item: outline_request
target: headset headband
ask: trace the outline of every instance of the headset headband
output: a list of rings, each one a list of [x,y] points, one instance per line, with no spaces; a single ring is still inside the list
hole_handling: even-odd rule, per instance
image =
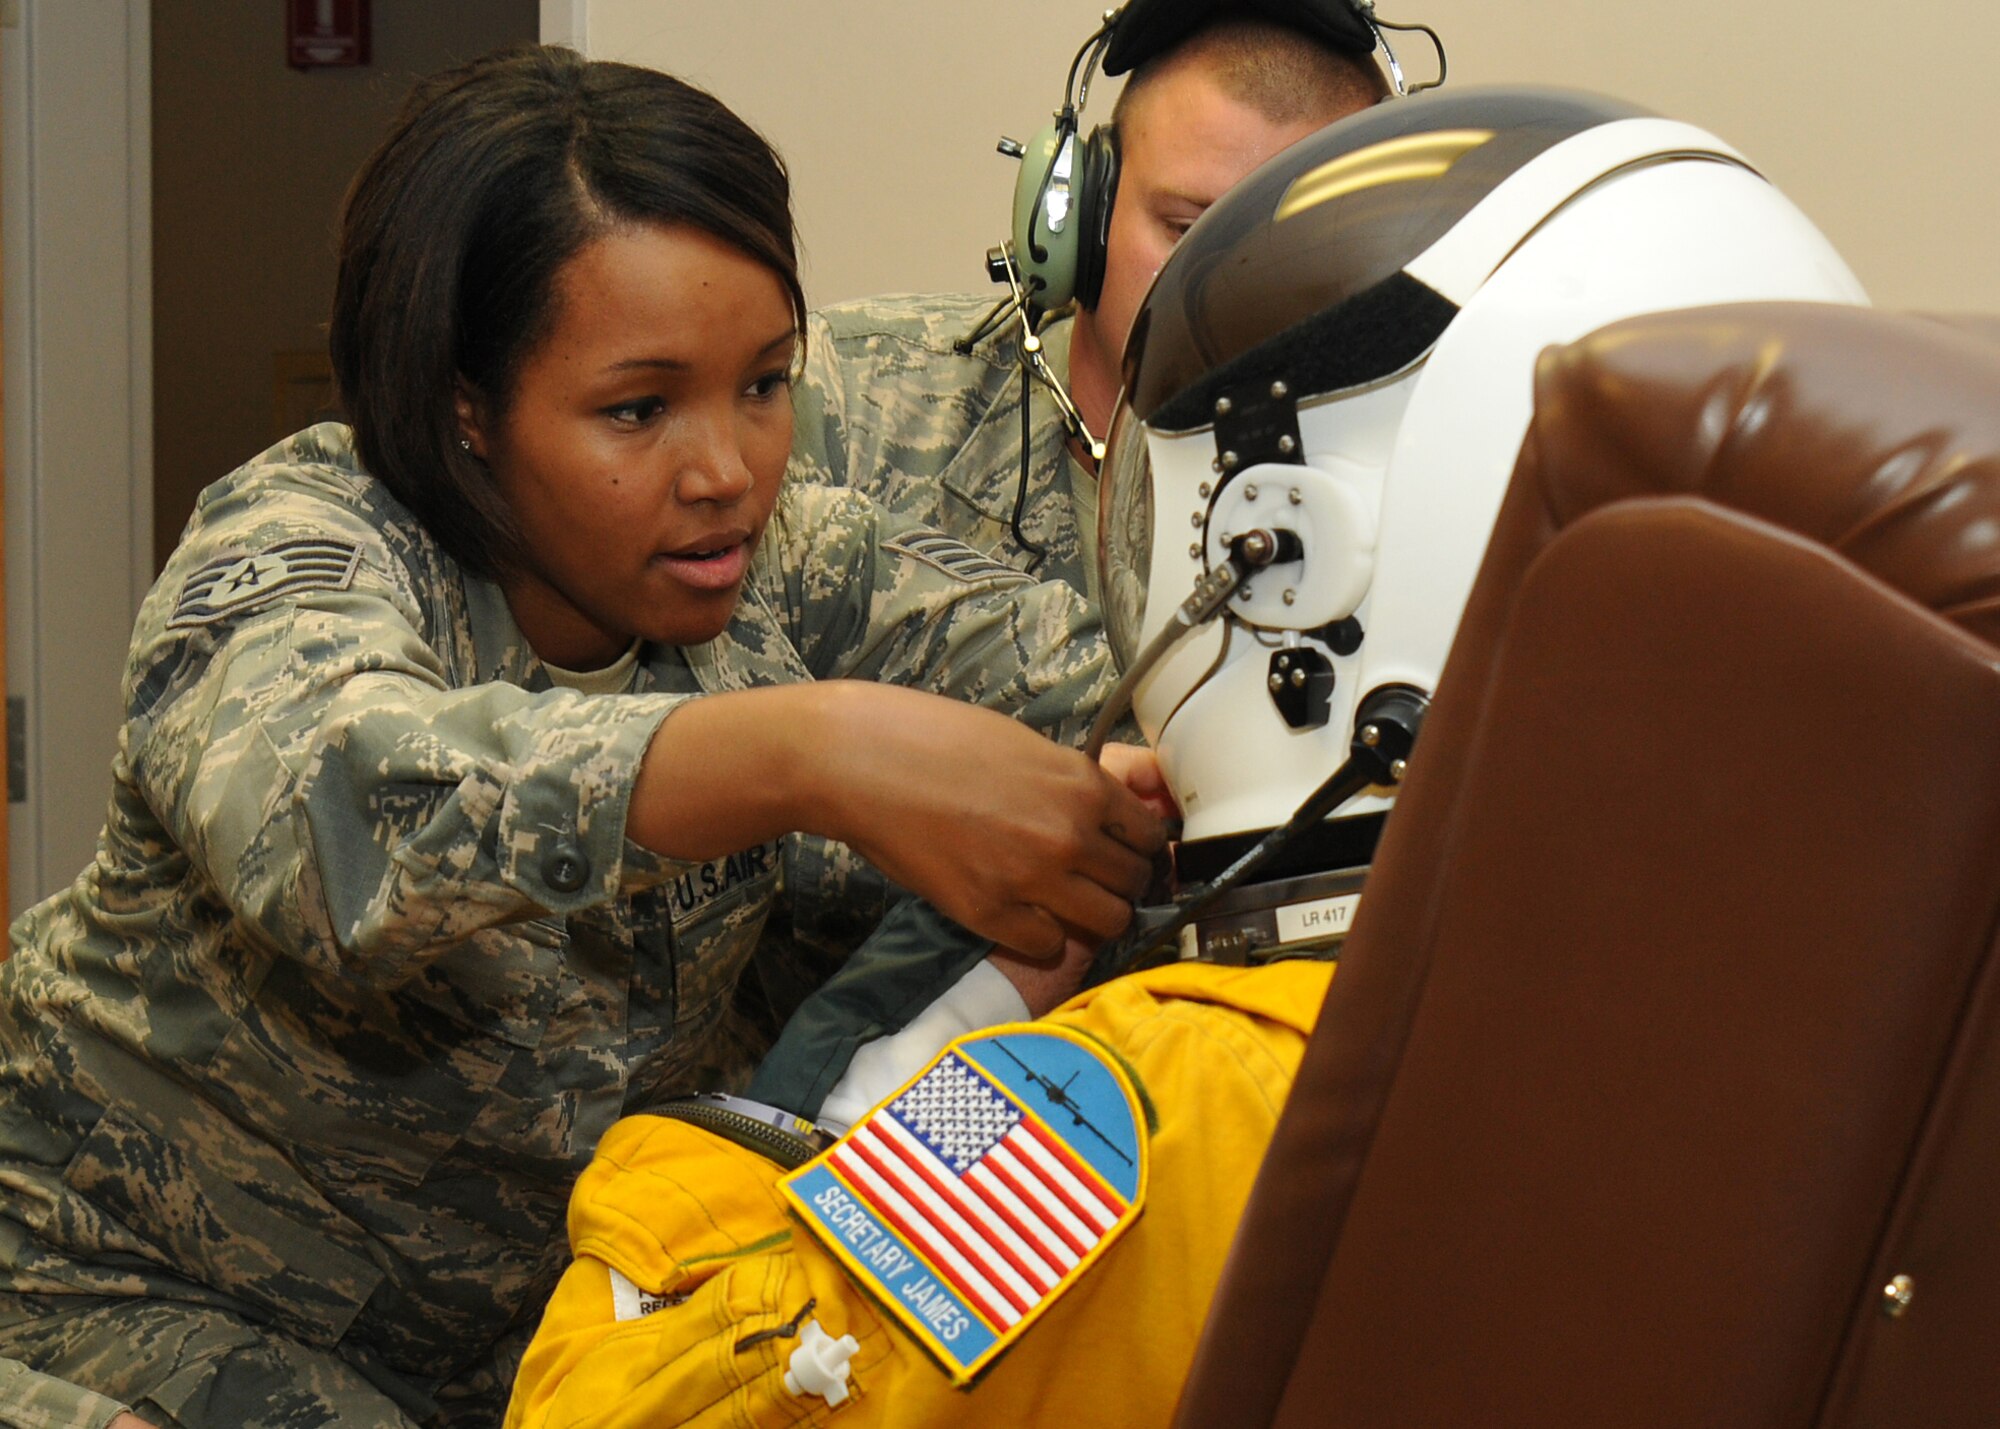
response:
[[[1129,0],[1114,18],[1112,37],[1101,68],[1108,75],[1122,74],[1171,49],[1198,27],[1216,20],[1239,18],[1265,20],[1295,29],[1338,51],[1366,55],[1374,50],[1378,39],[1364,12],[1369,0]]]

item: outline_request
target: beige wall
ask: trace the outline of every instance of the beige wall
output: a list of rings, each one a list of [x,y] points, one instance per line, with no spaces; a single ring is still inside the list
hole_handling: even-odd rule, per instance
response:
[[[1086,0],[1005,0],[989,6],[950,0],[589,0],[584,46],[596,58],[629,60],[665,69],[713,91],[766,134],[785,156],[793,175],[809,296],[816,304],[888,290],[986,290],[983,253],[1006,235],[1015,164],[994,151],[1002,132],[1025,140],[1060,102],[1065,69],[1099,10]],[[1115,85],[1094,96],[1086,115],[1107,118]]]
[[[1386,18],[1425,18],[1447,37],[1454,84],[1563,83],[1615,95],[1706,126],[1750,156],[1822,226],[1885,306],[2000,309],[2000,268],[1988,255],[2000,208],[1990,136],[2000,133],[2000,104],[1990,72],[2000,33],[2000,10],[1978,0],[1939,0],[1912,12],[1851,0],[1416,0],[1378,0]],[[991,152],[999,131],[1025,136],[1057,102],[1069,57],[1102,7],[1096,0],[1015,0],[979,7],[962,0],[580,0],[589,52],[656,65],[705,84],[766,131],[793,164],[815,302],[895,288],[984,288],[980,255],[1004,233],[1013,166]],[[1410,36],[1408,67],[1424,70],[1426,46]]]
[[[1707,127],[1746,154],[1823,228],[1882,306],[2000,309],[2000,265],[1993,262],[1991,238],[2000,210],[1992,145],[2000,120],[1992,69],[2000,36],[2000,11],[1982,0],[1946,0],[1906,10],[1853,0],[1685,0],[1672,5],[1621,0],[1426,0],[1422,14],[1444,33],[1452,51],[1452,83],[1566,83],[1613,94]],[[1382,14],[1394,16],[1414,0],[1381,0]]]

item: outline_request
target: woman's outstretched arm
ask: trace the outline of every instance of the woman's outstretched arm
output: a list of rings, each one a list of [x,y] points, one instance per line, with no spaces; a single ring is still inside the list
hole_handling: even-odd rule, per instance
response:
[[[1159,814],[1091,760],[997,713],[922,692],[860,681],[838,680],[719,694],[686,702],[656,731],[634,784],[626,834],[644,847],[680,859],[707,859],[795,829],[848,841],[894,879],[976,933],[1033,956],[1054,957],[1072,933],[1098,941],[1122,930],[1167,832]]]

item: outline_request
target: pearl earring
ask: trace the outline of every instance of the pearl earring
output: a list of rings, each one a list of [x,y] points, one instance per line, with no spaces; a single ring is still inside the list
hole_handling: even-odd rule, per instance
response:
[[[461,437],[458,443],[462,450],[468,453],[472,453],[472,445],[467,438]]]

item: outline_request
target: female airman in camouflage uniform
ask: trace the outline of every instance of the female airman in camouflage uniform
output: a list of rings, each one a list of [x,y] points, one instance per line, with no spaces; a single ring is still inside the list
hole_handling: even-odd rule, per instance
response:
[[[353,424],[314,427],[210,487],[135,626],[109,816],[91,868],[20,921],[0,981],[0,1423],[36,1427],[495,1423],[512,1366],[566,1257],[561,1216],[572,1178],[618,1115],[743,1073],[725,1011],[780,878],[775,840],[790,829],[844,840],[982,934],[1037,953],[1121,926],[1161,828],[1126,789],[1031,727],[1072,739],[1102,691],[1106,662],[1083,604],[841,491],[779,488],[791,434],[787,389],[803,315],[782,168],[761,141],[710,98],[657,74],[529,49],[428,81],[358,178],[347,205],[331,349]]]

